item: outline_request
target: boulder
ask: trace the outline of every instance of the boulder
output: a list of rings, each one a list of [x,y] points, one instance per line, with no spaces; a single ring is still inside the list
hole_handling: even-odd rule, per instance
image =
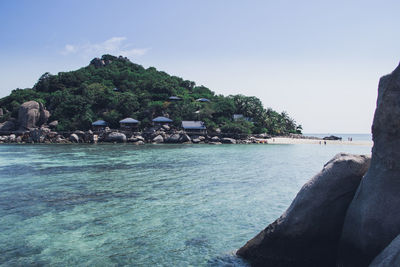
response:
[[[170,126],[166,125],[163,125],[162,128],[168,131],[170,130]]]
[[[50,128],[56,128],[58,125],[58,121],[56,120],[54,121],[53,121],[48,124]]]
[[[12,121],[7,121],[3,123],[0,123],[0,131],[11,131],[15,130],[16,126],[14,122]]]
[[[77,134],[74,133],[70,135],[69,140],[74,143],[78,143],[79,142],[79,138]]]
[[[186,134],[182,134],[180,140],[180,142],[185,143],[186,142],[190,142],[191,140],[191,138]]]
[[[387,267],[398,266],[400,262],[400,235],[399,235],[376,257],[375,258],[369,266],[370,267]]]
[[[363,176],[368,169],[371,157],[341,153],[329,161],[319,173],[308,181],[301,189],[290,206],[281,217],[271,224],[237,251],[237,255],[249,260],[252,266],[335,266],[338,245],[347,208],[350,203]]]
[[[178,143],[180,142],[180,138],[181,138],[180,134],[171,134],[173,135],[169,136],[168,140],[167,138],[166,141],[168,143]]]
[[[43,108],[43,109],[40,109],[40,115],[38,123],[39,126],[44,124],[47,123],[48,120],[50,116],[50,112],[46,110],[44,108],[43,105],[40,107]]]
[[[367,266],[400,232],[400,162],[400,112],[400,65],[390,74],[382,77],[379,82],[377,105],[372,126],[372,131],[374,144],[372,152],[371,166],[360,185],[354,198],[349,207],[344,224],[338,258],[338,263],[342,266]]]
[[[191,142],[195,143],[199,143],[202,141],[198,138],[195,138],[191,140],[193,141]]]
[[[120,142],[118,143],[126,142],[127,139],[125,134],[117,132],[113,132],[109,134],[106,139],[107,142]]]
[[[217,136],[213,136],[211,139],[212,142],[219,142],[220,140],[221,139]]]
[[[9,141],[11,142],[15,142],[16,140],[16,135],[15,134],[11,134],[9,137]]]
[[[164,142],[164,138],[160,135],[156,135],[158,136],[154,137],[152,141],[156,143],[163,143]]]
[[[232,138],[222,138],[221,141],[222,143],[229,144],[236,144],[236,140]]]
[[[27,101],[29,102],[24,102],[20,107],[18,113],[18,123],[21,129],[27,129],[36,128],[47,122],[48,118],[50,117],[50,113],[46,110],[44,108],[43,104],[39,103],[35,101]]]

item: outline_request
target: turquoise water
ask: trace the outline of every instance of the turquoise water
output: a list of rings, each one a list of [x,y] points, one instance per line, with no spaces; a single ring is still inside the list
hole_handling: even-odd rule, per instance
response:
[[[32,266],[43,265],[72,266],[245,266],[244,262],[234,256],[236,250],[281,214],[288,206],[304,182],[317,173],[328,160],[340,151],[368,154],[371,148],[362,146],[276,145],[154,145],[138,146],[122,145],[0,145],[0,264],[6,266]]]

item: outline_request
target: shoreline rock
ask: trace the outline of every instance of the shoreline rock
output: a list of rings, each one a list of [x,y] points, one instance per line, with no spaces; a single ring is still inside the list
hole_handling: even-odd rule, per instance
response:
[[[370,162],[369,156],[340,153],[326,163],[322,171],[308,181],[301,189],[286,212],[237,251],[237,255],[249,261],[254,266],[335,266],[340,236],[347,208],[350,203],[363,176],[368,169]]]
[[[367,266],[400,232],[400,194],[400,122],[398,118],[400,114],[400,64],[392,73],[381,78],[379,84],[377,105],[372,126],[373,144],[371,166],[363,180],[347,212],[342,235],[338,261],[341,266]]]

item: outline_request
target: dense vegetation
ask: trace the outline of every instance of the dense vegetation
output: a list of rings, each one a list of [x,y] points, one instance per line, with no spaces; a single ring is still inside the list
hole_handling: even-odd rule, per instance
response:
[[[70,72],[61,72],[56,75],[44,73],[32,89],[16,89],[7,97],[0,99],[0,107],[9,112],[2,117],[2,122],[10,117],[17,117],[18,109],[23,102],[31,100],[42,102],[51,113],[51,120],[59,120],[58,130],[90,129],[92,121],[100,119],[107,121],[111,128],[118,128],[118,121],[126,117],[131,117],[141,121],[141,128],[149,125],[155,116],[166,115],[173,119],[177,127],[182,120],[203,120],[209,130],[220,128],[223,132],[244,133],[263,133],[276,134],[299,133],[302,128],[284,112],[279,113],[269,108],[265,109],[258,98],[241,95],[234,95],[228,96],[218,95],[204,86],[196,86],[195,82],[190,81],[159,71],[152,67],[146,69],[140,65],[134,64],[126,58],[103,55],[101,59],[93,59],[89,66]],[[251,118],[251,122],[243,119],[233,122],[233,114],[243,114],[244,117]],[[169,96],[180,96],[181,101],[168,101]],[[199,102],[194,100],[206,97],[210,102]]]

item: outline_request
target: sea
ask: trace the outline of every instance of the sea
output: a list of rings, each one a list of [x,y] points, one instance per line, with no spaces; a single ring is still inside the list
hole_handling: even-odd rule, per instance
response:
[[[235,256],[236,250],[281,215],[288,207],[303,184],[321,170],[324,164],[339,152],[370,154],[371,146],[328,145],[324,146],[307,144],[289,145],[262,144],[246,145],[152,145],[135,146],[131,144],[63,145],[12,145],[2,144],[0,148],[0,266],[247,266],[246,262]]]

